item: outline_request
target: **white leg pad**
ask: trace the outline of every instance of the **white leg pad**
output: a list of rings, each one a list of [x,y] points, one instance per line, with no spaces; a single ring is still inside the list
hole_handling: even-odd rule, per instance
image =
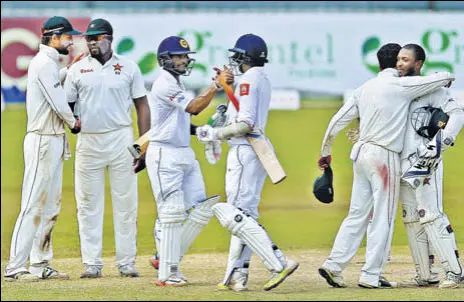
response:
[[[213,216],[212,207],[214,205],[219,201],[220,197],[219,195],[215,195],[198,204],[190,211],[184,224],[182,229],[181,240],[181,246],[180,257],[182,258],[184,254],[188,251],[194,241],[200,233],[204,227],[208,224],[212,216]]]
[[[166,281],[169,277],[173,275],[177,276],[179,269],[180,256],[181,238],[182,229],[186,214],[183,198],[183,194],[181,191],[177,191],[170,194],[165,200],[158,202],[158,209],[159,227],[161,234],[160,242],[158,279],[161,281]]]
[[[423,225],[440,261],[442,266],[446,273],[450,272],[456,275],[461,276],[463,273],[463,269],[459,260],[458,254],[455,248],[456,245],[454,233],[447,217],[444,213],[443,216],[436,219],[430,222],[423,223]]]
[[[244,241],[250,249],[260,257],[267,268],[273,272],[281,272],[284,268],[284,266],[274,253],[272,241],[270,239],[266,231],[252,218],[247,216],[241,211],[232,205],[225,203],[219,203],[214,205],[212,209],[222,226],[228,229],[231,233]]]
[[[248,275],[248,271],[252,253],[252,251],[246,244],[246,243],[236,236],[232,235],[231,238],[229,253],[228,263],[225,275],[223,282],[223,285],[227,285],[231,282],[232,274],[237,270],[241,270]]]

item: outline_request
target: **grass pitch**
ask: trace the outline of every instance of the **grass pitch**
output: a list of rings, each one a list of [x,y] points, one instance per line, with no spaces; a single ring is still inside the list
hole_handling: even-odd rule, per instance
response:
[[[186,266],[186,273],[193,282],[193,286],[178,291],[171,289],[154,289],[153,276],[148,271],[144,272],[148,257],[154,250],[153,230],[156,208],[146,170],[139,173],[138,253],[137,267],[147,276],[136,280],[119,279],[110,259],[115,256],[111,202],[108,183],[106,189],[103,254],[109,262],[105,269],[107,277],[94,283],[81,280],[64,283],[42,283],[31,285],[5,285],[2,280],[2,298],[26,300],[37,299],[83,299],[87,292],[91,300],[138,299],[194,300],[233,299],[266,300],[271,299],[296,300],[324,299],[339,300],[358,300],[367,299],[366,292],[355,288],[357,276],[352,279],[351,289],[343,290],[329,289],[317,273],[317,268],[328,255],[338,229],[348,210],[352,180],[352,166],[349,156],[351,145],[345,135],[347,128],[339,134],[333,147],[333,160],[335,200],[332,204],[322,204],[315,199],[312,193],[312,184],[320,172],[317,168],[321,142],[328,123],[337,108],[312,108],[295,111],[271,111],[266,132],[276,149],[279,158],[287,173],[287,179],[277,186],[266,180],[260,206],[260,223],[264,225],[273,239],[284,252],[304,258],[307,251],[316,251],[317,257],[307,261],[287,283],[269,293],[260,292],[260,288],[266,280],[267,275],[258,259],[254,260],[257,277],[251,277],[252,292],[241,294],[226,294],[216,291],[214,285],[221,280],[227,257],[224,253],[228,252],[229,234],[214,217],[197,239],[185,260],[191,259],[192,265]],[[22,147],[26,124],[25,108],[1,112],[1,256],[3,270],[8,258],[11,236],[20,207],[21,188],[24,164]],[[53,244],[55,259],[58,268],[67,268],[67,263],[77,279],[81,269],[73,180],[73,157],[64,166],[62,209],[54,229]],[[456,146],[445,152],[444,206],[455,231],[458,246],[463,254],[464,238],[464,221],[461,217],[464,212],[462,177],[464,166],[462,158],[464,137],[462,132],[456,142]],[[208,164],[203,154],[203,146],[192,136],[192,144],[202,168],[208,195],[219,194],[224,198],[224,180],[227,145],[223,143],[223,153],[220,162],[215,165]],[[400,249],[400,256],[409,261],[398,265],[409,277],[415,270],[410,262],[406,235],[399,214],[396,220],[393,242],[393,258],[396,249]],[[447,296],[433,296],[437,289],[404,291],[397,299],[435,300]],[[369,291],[369,300],[395,300],[392,294]],[[197,124],[203,124],[215,110],[213,105],[192,121]],[[208,259],[215,259],[216,271],[204,273],[201,265],[212,262]],[[74,151],[75,137],[71,134],[71,146]],[[392,277],[404,277],[396,274],[396,270],[391,270]],[[357,275],[360,267],[352,268]],[[453,300],[457,293],[446,298]],[[128,287],[116,284],[132,284]],[[462,298],[464,294],[458,290]]]

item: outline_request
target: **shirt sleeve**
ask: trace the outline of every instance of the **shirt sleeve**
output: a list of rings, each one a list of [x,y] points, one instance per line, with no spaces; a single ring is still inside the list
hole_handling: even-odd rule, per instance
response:
[[[65,91],[62,87],[59,77],[59,71],[52,64],[47,64],[39,71],[37,79],[39,87],[48,103],[50,104],[51,108],[55,111],[59,118],[63,120],[70,128],[74,128],[75,123],[75,119],[71,110],[66,100],[66,95]]]
[[[74,76],[73,69],[70,69],[66,77],[64,84],[64,89],[66,93],[67,101],[69,103],[74,103],[77,101],[78,97],[78,90],[76,86],[76,84],[74,80]]]
[[[327,156],[331,154],[332,150],[332,146],[335,139],[339,132],[345,128],[354,119],[359,117],[359,113],[357,105],[357,102],[359,94],[359,88],[353,94],[332,118],[329,124],[323,139],[321,150],[321,156]]]
[[[172,86],[162,86],[162,82],[161,85],[153,85],[151,93],[152,93],[153,97],[159,100],[165,104],[171,106],[181,108],[184,112],[187,107],[193,99],[189,98],[185,92],[180,89],[176,89]]]
[[[240,107],[236,118],[236,122],[244,122],[248,124],[250,128],[253,128],[256,122],[256,118],[258,105],[258,95],[257,82],[253,83],[244,81],[237,86],[239,98],[239,103]]]
[[[439,88],[444,86],[450,82],[450,81],[455,79],[454,75],[448,72],[438,72],[431,75],[425,76],[414,76],[400,77],[396,78],[406,94],[408,98],[412,100],[419,97],[423,96]]]
[[[131,95],[132,99],[136,99],[147,95],[146,91],[143,78],[141,74],[140,68],[139,68],[137,64],[133,63],[134,65],[134,72],[131,85]]]
[[[445,140],[448,138],[454,142],[456,138],[459,134],[464,126],[464,109],[457,101],[450,97],[441,107],[442,110],[449,115],[449,119],[443,131],[443,137]]]

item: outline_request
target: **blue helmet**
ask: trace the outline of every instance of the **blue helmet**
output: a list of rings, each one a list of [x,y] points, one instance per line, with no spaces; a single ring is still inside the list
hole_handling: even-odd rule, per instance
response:
[[[266,63],[268,63],[267,57],[268,53],[267,46],[264,40],[260,37],[256,35],[252,34],[245,34],[240,37],[235,44],[234,48],[228,50],[234,53],[229,59],[230,64],[233,69],[235,74],[238,74],[237,69],[243,74],[242,63],[250,66],[262,66]]]
[[[160,66],[165,69],[178,75],[189,75],[194,66],[195,59],[189,58],[188,55],[197,52],[191,51],[190,47],[186,40],[180,37],[175,36],[171,36],[164,39],[160,44],[158,48],[157,58]],[[187,61],[185,65],[180,65],[174,66],[174,63],[172,59],[172,55],[187,55]],[[178,69],[178,67],[182,67],[185,66],[185,69]]]

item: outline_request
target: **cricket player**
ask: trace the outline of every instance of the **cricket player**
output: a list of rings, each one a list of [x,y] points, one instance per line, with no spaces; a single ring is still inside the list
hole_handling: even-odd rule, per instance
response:
[[[460,260],[453,229],[447,216],[443,210],[443,161],[440,160],[437,170],[432,175],[415,179],[412,186],[402,179],[400,189],[400,197],[403,209],[403,220],[408,237],[412,256],[416,267],[416,275],[413,279],[399,283],[399,287],[408,287],[427,286],[438,283],[437,278],[430,269],[429,256],[429,242],[431,243],[440,261],[445,272],[445,278],[439,283],[439,288],[457,288],[463,273],[463,267]],[[428,147],[433,140],[436,132],[441,131],[442,145],[441,152],[453,145],[464,123],[464,109],[450,95],[448,89],[442,88],[413,101],[409,108],[409,116],[406,128],[404,149],[401,153],[401,163],[402,173],[406,172],[418,157],[427,155]],[[397,68],[401,77],[406,77],[419,75],[426,58],[424,49],[416,44],[406,44],[400,51],[398,57]],[[439,108],[450,117],[448,121],[442,121],[447,124],[443,130],[434,129],[432,122],[432,112]]]
[[[63,77],[67,70],[60,71],[58,66],[59,62],[59,55],[67,55],[73,43],[73,35],[82,34],[73,28],[70,22],[65,17],[55,16],[50,18],[43,24],[41,42],[38,53],[31,61],[28,70],[26,105],[27,115],[27,131],[24,141],[24,156],[25,166],[21,202],[21,209],[15,225],[11,241],[10,258],[4,272],[5,281],[20,281],[24,282],[37,281],[41,279],[70,279],[66,273],[60,272],[50,266],[53,255],[51,236],[61,208],[63,160],[70,158],[70,153],[67,135],[65,129],[65,123],[75,135],[81,128],[81,121],[75,118],[66,101],[66,96],[61,84],[60,72]],[[30,263],[29,272],[26,267],[28,258]]]
[[[136,173],[144,168],[144,158],[135,161],[132,169],[133,159],[126,147],[134,141],[131,112],[134,104],[137,114],[139,136],[150,129],[150,113],[146,95],[146,91],[139,67],[135,62],[117,54],[111,48],[113,37],[113,28],[106,19],[96,19],[90,22],[84,34],[90,54],[70,68],[65,83],[68,101],[82,120],[84,126],[77,138],[75,169],[75,192],[82,260],[85,268],[80,278],[94,278],[101,277],[102,264],[102,239],[105,196],[105,171],[108,171],[112,199],[116,254],[116,262],[120,275],[124,277],[139,277],[138,273],[134,267],[136,255],[137,211],[138,198]]]
[[[276,287],[297,269],[299,264],[295,261],[286,257],[271,239],[266,231],[257,221],[259,217],[258,207],[262,190],[267,174],[262,164],[245,136],[257,126],[264,131],[267,122],[271,96],[271,84],[264,68],[268,53],[266,42],[260,37],[253,34],[247,34],[240,37],[233,48],[228,50],[234,53],[230,58],[230,65],[233,69],[235,75],[242,75],[235,89],[235,96],[239,100],[240,108],[238,112],[233,105],[229,105],[226,114],[229,122],[227,126],[213,128],[208,124],[197,129],[197,136],[200,142],[222,141],[227,140],[230,147],[227,159],[226,185],[227,203],[219,203],[212,208],[220,223],[232,233],[229,252],[229,258],[224,280],[218,287],[225,289],[231,289],[235,291],[247,290],[247,285],[251,255],[253,251],[262,259],[266,267],[271,273],[271,277],[264,286],[264,290],[270,290]]]
[[[146,154],[147,169],[157,207],[158,218],[155,224],[154,232],[158,255],[158,276],[155,282],[157,286],[182,286],[188,283],[186,279],[181,273],[179,266],[181,258],[188,250],[195,239],[213,215],[211,208],[218,200],[219,196],[207,197],[203,178],[200,167],[193,150],[190,146],[190,135],[196,133],[196,126],[190,124],[191,114],[196,115],[203,111],[210,103],[220,87],[218,83],[213,83],[197,97],[192,99],[187,96],[184,84],[180,77],[190,75],[195,60],[188,56],[194,53],[185,39],[175,36],[171,36],[164,39],[160,44],[157,52],[159,65],[162,69],[158,78],[154,81],[151,92],[150,103],[151,119],[152,123],[150,140]],[[233,75],[229,72],[225,72],[220,75],[227,82],[233,82]]]
[[[398,198],[401,171],[399,154],[403,148],[406,123],[409,104],[413,99],[431,92],[453,81],[455,77],[446,71],[425,77],[416,76],[399,78],[395,68],[398,54],[402,46],[390,43],[381,47],[377,54],[381,71],[376,78],[370,80],[354,91],[353,95],[331,119],[322,143],[321,157],[318,163],[319,168],[323,169],[331,162],[332,144],[337,134],[355,118],[360,118],[360,126],[359,139],[353,147],[350,156],[353,161],[353,186],[349,212],[340,227],[330,255],[319,269],[320,274],[332,287],[347,287],[341,273],[356,253],[363,238],[369,223],[369,216],[372,209],[371,233],[367,239],[367,249],[372,252],[366,255],[366,262],[362,269],[358,285],[363,288],[378,288],[384,285],[380,282],[380,274],[388,256],[385,252],[390,248]]]

